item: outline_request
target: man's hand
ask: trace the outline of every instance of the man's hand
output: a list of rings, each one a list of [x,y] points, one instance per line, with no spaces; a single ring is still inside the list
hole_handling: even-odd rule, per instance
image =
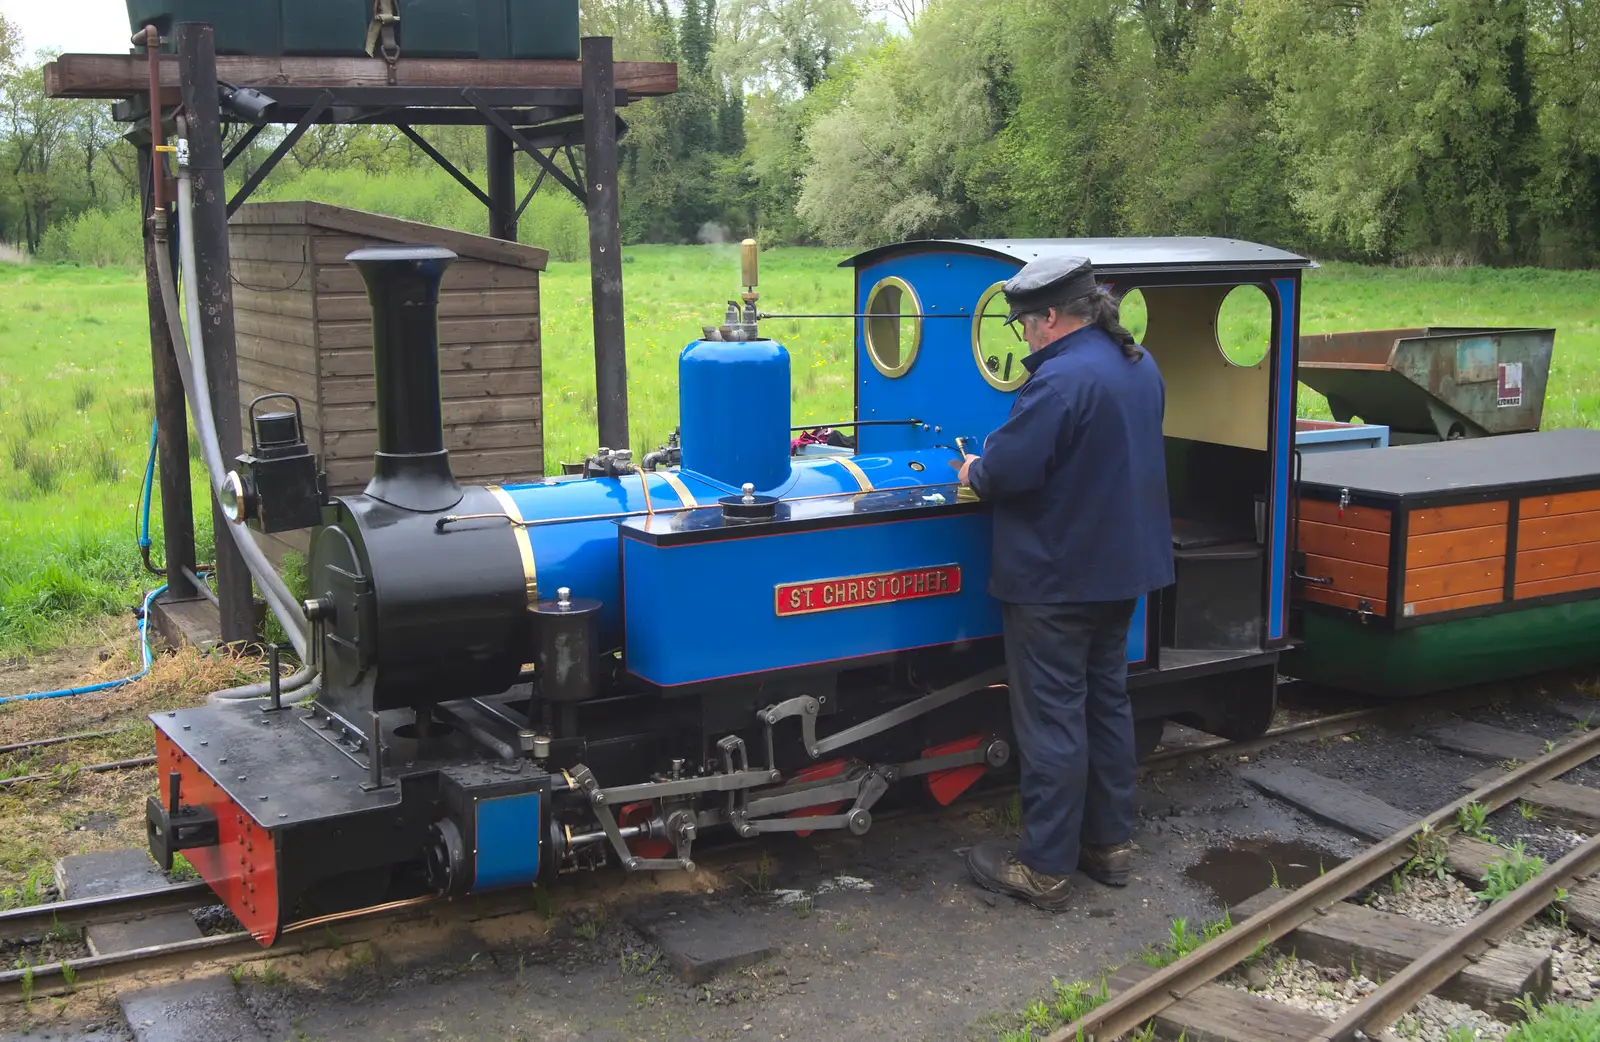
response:
[[[981,457],[968,453],[961,462],[950,461],[950,465],[958,469],[958,478],[959,484],[965,487],[970,487],[970,470],[972,463]]]

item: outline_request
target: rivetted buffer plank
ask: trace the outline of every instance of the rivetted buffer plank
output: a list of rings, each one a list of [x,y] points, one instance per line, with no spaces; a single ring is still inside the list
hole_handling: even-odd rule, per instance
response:
[[[1300,1042],[1315,1037],[1332,1024],[1329,1020],[1242,990],[1218,984],[1205,984],[1161,1011],[1154,1019],[1156,1030],[1164,1038],[1182,1038],[1187,1042]],[[1128,989],[1156,971],[1141,963],[1133,963],[1117,971],[1107,984],[1112,994]]]
[[[1411,825],[1417,816],[1386,803],[1347,784],[1292,765],[1271,765],[1244,769],[1238,773],[1246,783],[1269,795],[1288,803],[1312,817],[1361,837],[1374,840],[1385,838]]]
[[[1325,967],[1354,968],[1369,979],[1384,979],[1395,974],[1452,934],[1449,928],[1340,901],[1278,941],[1280,948],[1293,951],[1297,957]],[[1527,994],[1540,1003],[1548,998],[1552,981],[1551,954],[1521,944],[1503,943],[1484,952],[1481,958],[1436,990],[1438,997],[1466,1004],[1507,1021],[1521,1018],[1515,1001]],[[1237,922],[1263,911],[1287,892],[1271,888],[1231,909],[1232,918]]]
[[[1486,759],[1530,761],[1546,753],[1545,741],[1534,736],[1474,722],[1462,721],[1449,721],[1417,727],[1414,733],[1441,748]]]

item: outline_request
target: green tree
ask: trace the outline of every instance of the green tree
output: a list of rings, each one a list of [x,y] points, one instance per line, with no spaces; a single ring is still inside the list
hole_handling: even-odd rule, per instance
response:
[[[1529,170],[1528,135],[1534,125],[1526,62],[1528,27],[1525,0],[1439,0],[1421,5],[1403,0],[1370,0],[1362,4],[1330,5],[1308,0],[1256,0],[1244,6],[1239,26],[1255,75],[1273,91],[1276,121],[1292,152],[1297,206],[1318,233],[1373,256],[1407,253],[1461,256],[1476,261],[1515,257],[1524,243],[1520,219]]]
[[[744,29],[736,38],[725,38],[719,46],[718,63],[743,78],[767,80],[792,96],[807,94],[820,85],[834,62],[870,45],[883,37],[882,25],[870,17],[870,9],[864,0],[726,0],[732,21]]]
[[[1600,5],[1572,0],[1534,0],[1529,6],[1530,36],[1528,64],[1533,82],[1538,125],[1537,166],[1529,186],[1529,206],[1540,227],[1540,252],[1537,259],[1546,263],[1587,264],[1600,255]]]
[[[6,140],[4,171],[21,213],[23,242],[30,251],[36,249],[53,214],[71,199],[72,182],[61,176],[61,158],[70,151],[73,104],[45,95],[42,65],[10,69],[0,75],[0,129]]]

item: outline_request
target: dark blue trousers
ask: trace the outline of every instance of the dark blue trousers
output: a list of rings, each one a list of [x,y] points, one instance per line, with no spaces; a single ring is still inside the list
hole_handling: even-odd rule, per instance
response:
[[[1067,604],[1003,604],[1004,636],[1010,683],[1010,706],[1020,755],[1023,834],[1017,857],[1035,871],[1058,876],[1076,872],[1080,844],[1115,845],[1131,839],[1136,765],[1132,711],[1126,689],[1126,642],[1134,601]]]

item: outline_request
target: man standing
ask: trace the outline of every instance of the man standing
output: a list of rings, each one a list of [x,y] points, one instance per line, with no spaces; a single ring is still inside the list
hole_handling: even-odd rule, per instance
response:
[[[1155,362],[1120,324],[1117,301],[1097,283],[1087,258],[1051,257],[1033,261],[1003,286],[1011,322],[1021,322],[1030,376],[1018,393],[1006,423],[986,439],[983,456],[966,455],[959,479],[994,507],[991,594],[1002,602],[1011,709],[1020,754],[1023,836],[1015,853],[996,840],[980,844],[968,854],[968,866],[979,883],[1055,912],[1067,908],[1076,869],[1108,885],[1125,886],[1129,878],[1136,764],[1132,712],[1126,689],[1126,640],[1135,600],[1174,581],[1163,437],[1164,383]]]

